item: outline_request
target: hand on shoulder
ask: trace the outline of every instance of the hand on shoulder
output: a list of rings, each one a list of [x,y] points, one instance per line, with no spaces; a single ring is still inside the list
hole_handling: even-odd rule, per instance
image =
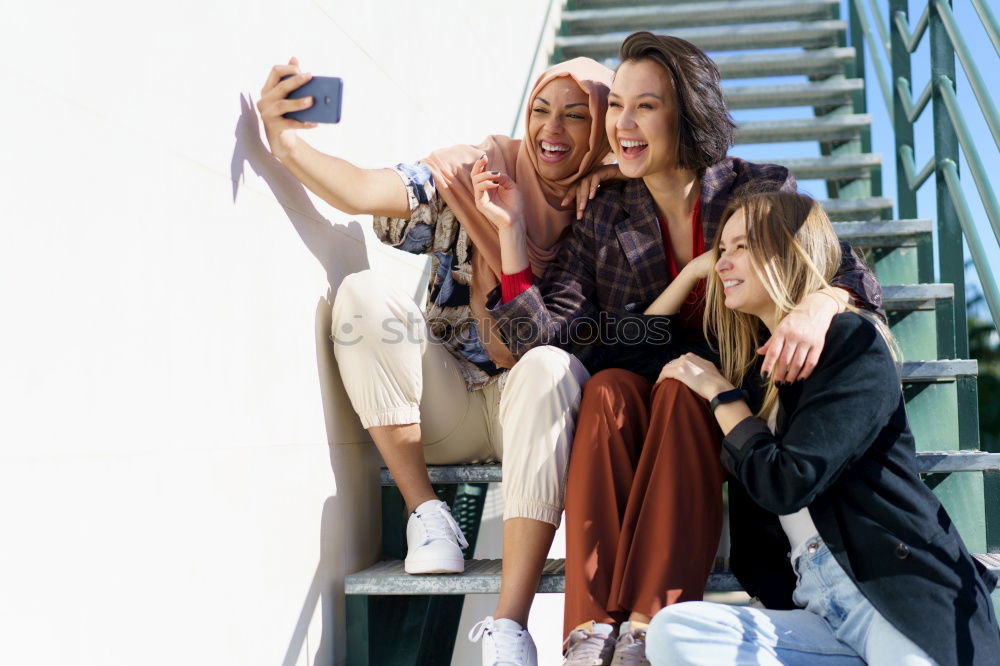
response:
[[[609,181],[622,181],[627,179],[622,174],[617,164],[599,166],[578,181],[570,190],[561,202],[563,206],[571,205],[575,198],[576,204],[575,219],[579,220],[583,217],[589,202],[595,198],[602,183]]]

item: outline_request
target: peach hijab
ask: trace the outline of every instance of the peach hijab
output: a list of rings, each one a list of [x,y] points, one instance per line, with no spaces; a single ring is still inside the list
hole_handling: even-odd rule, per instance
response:
[[[512,368],[514,361],[485,305],[487,295],[500,284],[501,256],[498,229],[476,209],[471,173],[474,162],[485,153],[488,158],[488,170],[502,170],[516,182],[524,200],[527,248],[533,274],[541,277],[548,262],[554,258],[561,235],[574,219],[575,202],[564,208],[559,204],[577,180],[605,161],[611,151],[604,126],[612,70],[591,59],[580,57],[556,65],[546,70],[536,81],[528,99],[525,122],[527,128],[533,100],[542,88],[554,79],[565,76],[573,79],[588,96],[592,122],[588,149],[576,173],[559,181],[545,180],[539,173],[537,152],[529,142],[492,134],[480,146],[462,145],[436,151],[422,161],[432,171],[437,191],[465,229],[474,248],[472,258],[471,308],[477,322],[480,339],[486,352],[498,367]]]

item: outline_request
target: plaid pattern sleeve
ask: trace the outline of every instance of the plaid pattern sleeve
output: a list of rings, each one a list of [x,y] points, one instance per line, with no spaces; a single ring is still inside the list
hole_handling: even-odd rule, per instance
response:
[[[584,220],[573,224],[570,233],[562,243],[556,257],[548,266],[542,279],[506,303],[501,303],[500,288],[493,290],[487,302],[487,308],[495,319],[508,347],[516,360],[535,347],[545,345],[558,346],[578,356],[585,356],[588,348],[598,337],[596,328],[587,324],[597,321],[599,313],[595,300],[597,258],[595,252],[594,221],[599,214],[594,209],[600,207],[591,202]]]
[[[831,281],[832,285],[846,290],[854,296],[855,305],[863,309],[873,312],[881,317],[883,321],[887,321],[886,314],[882,306],[882,293],[880,285],[875,275],[855,253],[849,244],[841,241],[842,260],[838,271]]]

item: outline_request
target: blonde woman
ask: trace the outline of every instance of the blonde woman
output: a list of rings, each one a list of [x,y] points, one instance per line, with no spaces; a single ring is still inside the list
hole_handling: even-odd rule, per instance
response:
[[[756,349],[802,299],[827,287],[841,261],[841,248],[825,214],[813,200],[793,193],[755,194],[734,202],[725,212],[713,249],[716,260],[707,289],[705,331],[718,339],[722,369],[691,353],[667,364],[659,377],[684,383],[709,403],[723,434],[722,463],[736,480],[730,482],[733,531],[732,566],[747,591],[761,600],[765,608],[728,606],[694,601],[667,607],[655,616],[647,635],[647,656],[652,664],[899,664],[984,665],[995,662],[1000,643],[990,592],[997,581],[969,555],[947,513],[916,473],[914,441],[908,425],[891,334],[881,320],[852,308],[833,319],[819,363],[807,380],[790,384],[759,379]],[[764,390],[762,403],[754,412],[738,385],[756,385]]]

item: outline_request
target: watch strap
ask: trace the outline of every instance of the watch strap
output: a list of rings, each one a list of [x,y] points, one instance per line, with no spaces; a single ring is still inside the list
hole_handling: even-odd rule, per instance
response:
[[[719,405],[741,400],[748,401],[748,397],[745,391],[738,388],[734,388],[720,393],[713,398],[710,402],[710,408],[713,413]]]

